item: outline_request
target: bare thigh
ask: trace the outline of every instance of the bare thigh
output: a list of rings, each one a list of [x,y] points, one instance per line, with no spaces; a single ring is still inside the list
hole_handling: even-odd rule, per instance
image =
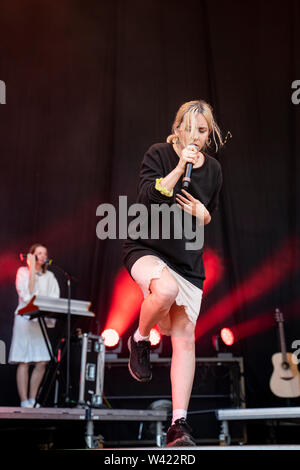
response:
[[[194,340],[194,336],[195,326],[189,319],[186,313],[184,306],[178,306],[175,301],[174,301],[168,313],[158,324],[159,330],[162,334],[173,337],[178,337],[190,339]]]

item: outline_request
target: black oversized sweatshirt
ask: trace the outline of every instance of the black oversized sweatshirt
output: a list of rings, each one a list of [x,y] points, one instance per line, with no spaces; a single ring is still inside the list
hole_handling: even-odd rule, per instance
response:
[[[174,237],[174,231],[170,230],[170,239],[165,239],[161,236],[157,239],[151,238],[150,228],[151,222],[151,216],[150,209],[151,205],[166,204],[171,205],[176,203],[176,192],[184,196],[181,190],[182,176],[175,185],[172,197],[164,195],[155,188],[156,179],[165,177],[177,166],[179,158],[171,143],[159,143],[151,146],[144,156],[140,169],[137,203],[142,203],[148,208],[147,223],[149,230],[149,238],[142,237],[135,239],[129,235],[123,244],[123,261],[129,273],[134,263],[142,256],[151,254],[159,257],[169,266],[183,277],[202,290],[205,274],[203,260],[203,248],[195,250],[186,249],[187,240],[184,235],[179,239]],[[222,175],[220,163],[214,158],[205,154],[205,160],[202,166],[192,170],[192,176],[190,185],[187,191],[194,197],[203,203],[211,215],[218,206],[218,198],[222,183]],[[192,215],[194,228],[197,219]],[[171,225],[179,222],[171,218]]]

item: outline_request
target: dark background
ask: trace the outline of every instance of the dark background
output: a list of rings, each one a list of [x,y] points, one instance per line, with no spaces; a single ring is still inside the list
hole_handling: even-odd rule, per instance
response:
[[[26,252],[31,244],[37,241],[46,245],[55,261],[79,279],[72,292],[74,298],[90,300],[98,321],[85,326],[90,331],[99,332],[105,323],[117,274],[122,266],[120,240],[98,240],[96,236],[96,207],[103,202],[118,204],[118,195],[128,195],[128,204],[135,201],[138,170],[143,154],[152,143],[165,141],[170,131],[176,110],[185,101],[201,98],[212,104],[218,122],[224,134],[230,129],[233,137],[216,157],[222,165],[224,181],[218,210],[206,230],[206,246],[218,256],[222,266],[222,278],[203,298],[200,326],[205,324],[205,314],[215,315],[215,321],[204,333],[198,332],[197,356],[207,357],[214,354],[210,338],[220,325],[236,325],[243,333],[235,347],[235,353],[245,357],[247,406],[280,406],[286,403],[269,392],[269,379],[272,372],[271,355],[278,350],[277,331],[273,316],[274,308],[279,307],[284,312],[287,349],[291,350],[292,341],[300,339],[299,304],[299,154],[300,106],[292,103],[292,82],[300,77],[300,9],[298,1],[241,1],[192,0],[188,2],[163,0],[59,1],[0,1],[0,79],[6,82],[6,105],[0,107],[0,142],[1,164],[0,205],[1,211],[0,252],[0,338],[5,342],[8,356],[17,297],[14,284],[19,252]],[[0,406],[19,405],[15,382],[15,366],[1,365]],[[66,296],[65,278],[57,271],[62,296]],[[136,326],[133,322],[126,335]]]

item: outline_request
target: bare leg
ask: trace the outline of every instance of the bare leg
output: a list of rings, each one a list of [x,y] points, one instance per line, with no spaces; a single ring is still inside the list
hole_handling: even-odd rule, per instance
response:
[[[148,336],[152,328],[162,319],[167,315],[178,293],[178,287],[176,281],[168,270],[164,267],[160,279],[152,279],[150,283],[150,290],[151,292],[142,303],[141,311],[139,321],[139,331],[142,336]]]
[[[173,351],[172,353],[171,372],[172,400],[173,410],[178,409],[187,410],[193,385],[195,370],[195,353],[194,326],[185,313],[183,307],[177,307],[177,310],[172,308],[171,315],[171,338]]]
[[[30,388],[29,397],[32,398],[36,398],[37,393],[42,380],[44,375],[47,362],[37,362],[32,372],[30,382]]]
[[[17,368],[16,380],[17,382],[17,387],[21,402],[27,400],[28,398],[28,390],[29,370],[29,364],[27,363],[20,363]]]

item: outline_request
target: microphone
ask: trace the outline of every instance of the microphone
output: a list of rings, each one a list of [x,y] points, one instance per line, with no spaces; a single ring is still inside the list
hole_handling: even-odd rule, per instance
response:
[[[182,188],[188,189],[186,188],[188,188],[191,181],[191,175],[193,167],[193,163],[189,162],[187,164],[186,162],[185,174],[182,180]],[[200,149],[199,148],[196,144],[189,144],[186,148],[190,147],[194,148],[196,150]]]
[[[22,262],[26,260],[27,258],[27,254],[21,253],[19,253],[19,258]],[[44,262],[44,264],[48,265],[48,266],[52,264],[53,263],[53,259],[50,259],[46,258]],[[35,255],[36,262],[38,260],[37,256]]]
[[[26,260],[27,258],[27,254],[21,253],[19,253],[19,258],[22,262]],[[35,255],[36,262],[38,260],[37,256]]]

